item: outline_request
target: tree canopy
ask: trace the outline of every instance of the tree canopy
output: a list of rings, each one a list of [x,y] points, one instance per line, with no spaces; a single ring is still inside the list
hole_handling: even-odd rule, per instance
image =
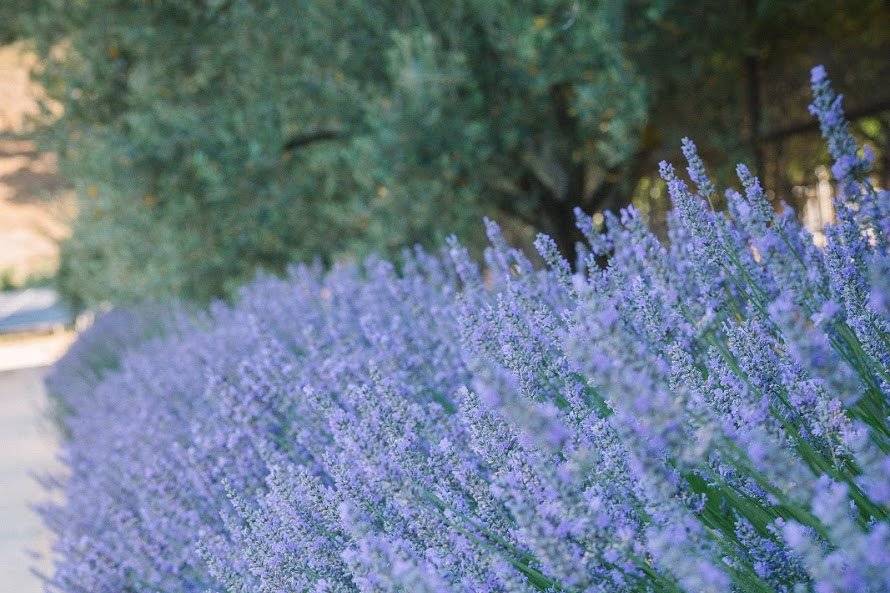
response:
[[[618,208],[636,196],[655,210],[663,193],[653,178],[656,161],[677,151],[681,134],[705,137],[704,155],[751,161],[763,171],[787,156],[773,154],[781,143],[767,137],[788,123],[789,105],[805,105],[806,68],[817,60],[853,65],[839,85],[856,89],[856,80],[886,76],[890,11],[881,0],[851,0],[847,11],[826,0],[789,1],[557,0],[411,0],[406,2],[309,0],[93,1],[36,0],[16,21],[19,34],[29,36],[43,60],[39,75],[50,99],[62,105],[62,116],[47,114],[44,141],[59,152],[64,172],[76,185],[81,205],[71,239],[64,244],[61,280],[66,292],[87,302],[180,296],[203,300],[228,294],[259,268],[279,272],[291,261],[393,252],[415,243],[433,245],[455,232],[471,246],[482,245],[482,215],[494,217],[520,242],[535,228],[550,233],[567,254],[578,237],[571,210]],[[871,129],[886,142],[886,119]],[[794,158],[808,163],[807,149]],[[741,129],[749,142],[736,142]]]

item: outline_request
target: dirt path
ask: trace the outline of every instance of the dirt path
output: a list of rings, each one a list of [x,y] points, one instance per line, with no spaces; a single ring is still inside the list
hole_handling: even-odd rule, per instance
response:
[[[29,571],[32,565],[47,569],[46,556],[49,545],[49,539],[38,517],[30,507],[33,502],[47,497],[32,477],[32,472],[53,469],[55,443],[51,428],[41,415],[45,403],[42,383],[43,369],[25,369],[0,372],[0,593],[37,593],[41,591],[41,582]],[[45,558],[34,560],[33,552],[41,553]]]
[[[12,342],[0,341],[0,593],[39,593],[42,589],[39,579],[30,572],[34,566],[46,572],[50,569],[47,556],[50,539],[39,518],[31,508],[32,503],[48,499],[41,487],[33,478],[33,474],[60,470],[55,458],[57,441],[53,427],[45,416],[46,400],[42,379],[46,371],[46,366],[28,366],[32,364],[44,365],[55,359],[71,339],[69,334],[22,339]],[[17,366],[30,367],[5,370]],[[43,555],[35,559],[33,552]]]

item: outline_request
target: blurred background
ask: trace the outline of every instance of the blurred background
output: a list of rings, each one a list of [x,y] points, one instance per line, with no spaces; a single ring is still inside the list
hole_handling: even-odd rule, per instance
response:
[[[53,436],[43,420],[42,370],[67,347],[84,312],[144,300],[184,299],[199,303],[234,297],[237,287],[261,270],[281,273],[291,261],[361,258],[375,251],[390,256],[415,243],[434,248],[453,233],[479,254],[484,244],[482,216],[496,219],[513,242],[528,246],[537,230],[550,233],[569,257],[575,250],[574,206],[593,213],[635,204],[663,234],[667,191],[656,175],[658,160],[678,160],[680,137],[691,136],[721,184],[733,184],[733,164],[745,161],[761,174],[777,209],[787,202],[815,233],[833,217],[827,154],[808,110],[808,68],[823,63],[844,98],[856,137],[874,149],[876,184],[890,183],[890,5],[884,0],[404,0],[0,0],[0,452],[0,578],[0,593],[37,591],[24,550],[47,547],[34,516],[26,507],[39,491],[27,471],[52,469]]]
[[[6,119],[4,155],[28,164],[2,170],[4,204],[24,212],[70,211],[65,227],[41,221],[40,238],[25,239],[23,228],[15,231],[34,251],[0,250],[0,274],[8,287],[37,283],[50,276],[74,307],[176,296],[202,301],[227,296],[260,268],[278,273],[293,260],[361,257],[374,250],[389,255],[415,243],[434,247],[452,232],[478,251],[483,243],[482,216],[496,218],[521,245],[539,229],[552,235],[568,255],[579,237],[571,213],[576,205],[590,212],[636,204],[659,230],[667,207],[664,188],[655,176],[658,160],[678,158],[680,137],[691,136],[720,180],[729,183],[735,162],[746,161],[762,175],[776,202],[787,201],[816,226],[831,213],[817,198],[827,158],[814,121],[807,112],[809,68],[821,62],[844,94],[858,136],[877,152],[876,175],[884,185],[890,172],[890,89],[890,8],[885,0],[413,0],[402,2],[367,0],[3,0],[0,18],[7,61],[18,60],[31,71],[2,77],[6,95],[29,106]]]

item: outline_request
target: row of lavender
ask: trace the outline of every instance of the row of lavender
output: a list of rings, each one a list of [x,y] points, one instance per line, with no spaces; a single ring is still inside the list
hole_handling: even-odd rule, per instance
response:
[[[172,312],[161,323],[164,333],[121,355],[128,343],[160,327],[144,315],[115,312],[99,322],[51,376],[49,384],[66,409],[64,502],[44,511],[58,537],[56,568],[47,589],[64,593],[507,592],[890,592],[890,310],[890,197],[868,183],[869,154],[858,151],[822,68],[813,70],[814,103],[841,191],[825,249],[817,248],[789,208],[774,215],[757,180],[741,165],[738,171],[743,192],[727,191],[728,215],[708,206],[716,192],[690,141],[683,144],[691,187],[666,163],[661,168],[674,204],[668,245],[659,242],[632,208],[600,225],[579,212],[579,227],[588,238],[587,254],[574,274],[545,235],[535,243],[547,266],[538,270],[490,224],[484,275],[455,241],[440,254],[406,253],[398,268],[378,259],[329,271],[297,266],[287,279],[263,278],[244,289],[237,307],[216,307],[201,315]]]

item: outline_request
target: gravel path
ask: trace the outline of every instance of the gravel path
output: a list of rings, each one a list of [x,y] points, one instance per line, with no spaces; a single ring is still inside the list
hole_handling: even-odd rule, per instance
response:
[[[30,572],[34,566],[45,572],[48,568],[47,555],[50,539],[30,505],[37,501],[46,500],[46,495],[32,477],[34,472],[44,472],[57,469],[55,458],[56,439],[52,425],[43,415],[46,403],[42,380],[46,368],[37,367],[0,372],[0,593],[39,593],[42,589],[39,579]],[[34,553],[42,556],[35,559]]]

